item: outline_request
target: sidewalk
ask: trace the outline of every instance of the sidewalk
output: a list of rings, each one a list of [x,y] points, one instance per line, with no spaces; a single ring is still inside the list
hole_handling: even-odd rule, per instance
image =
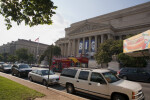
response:
[[[40,92],[46,95],[47,96],[45,96],[42,98],[37,98],[34,100],[87,100],[85,99],[80,97],[70,94],[60,91],[50,88],[47,89],[46,87],[36,83],[31,82],[27,80],[21,79],[17,77],[7,74],[0,72],[0,76],[2,76],[9,79],[21,84],[35,90]]]

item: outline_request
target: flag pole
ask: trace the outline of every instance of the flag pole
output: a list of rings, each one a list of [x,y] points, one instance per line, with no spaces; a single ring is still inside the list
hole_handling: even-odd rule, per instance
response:
[[[39,36],[36,40],[38,39],[37,46],[37,52],[36,57],[37,63],[38,65],[38,58],[39,54],[38,56],[39,52],[38,53],[39,49]]]

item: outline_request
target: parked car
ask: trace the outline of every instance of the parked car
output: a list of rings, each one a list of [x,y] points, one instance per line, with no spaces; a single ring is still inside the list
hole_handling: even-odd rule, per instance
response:
[[[29,72],[29,73],[28,77],[30,81],[34,81],[39,82],[46,86],[47,84],[50,85],[54,84],[58,84],[59,80],[59,76],[54,73],[54,72],[50,70],[49,77],[49,83],[48,80],[48,74],[49,70],[47,69],[34,69],[33,71]]]
[[[142,68],[126,68],[128,67],[120,69],[119,73],[118,71],[118,76],[121,78],[128,80],[139,81],[150,82],[150,71]]]
[[[10,64],[2,64],[0,67],[0,71],[5,72],[11,72],[12,65]]]
[[[28,73],[33,70],[32,69],[28,64],[15,64],[17,65],[13,65],[11,71],[12,69],[12,75],[14,75],[14,74],[20,77],[24,76],[28,76]]]
[[[113,100],[143,100],[144,98],[144,94],[143,94],[141,85],[138,83],[126,80],[120,79],[109,70],[105,69],[86,69],[68,68],[64,68],[60,76],[60,84],[63,86],[65,86],[68,93],[73,93],[76,91],[78,91],[101,97]]]

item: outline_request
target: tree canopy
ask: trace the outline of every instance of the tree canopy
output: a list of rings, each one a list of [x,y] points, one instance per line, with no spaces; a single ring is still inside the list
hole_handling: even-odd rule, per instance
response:
[[[96,54],[95,55],[96,60],[98,64],[105,63],[107,63],[111,61],[112,59],[112,55],[116,54],[116,55],[122,52],[123,52],[122,46],[123,48],[123,43],[122,42],[124,41],[120,40],[115,41],[111,39],[110,40],[106,40],[104,43],[100,44],[100,45]]]
[[[95,58],[98,64],[105,63],[107,63],[111,61],[112,59],[112,55],[114,55],[114,54],[118,56],[118,59],[122,66],[127,67],[145,67],[147,63],[145,58],[143,57],[131,57],[123,53],[123,41],[121,40],[106,40],[104,43],[100,44],[100,45],[96,54],[95,53]]]
[[[17,23],[17,25],[20,25],[24,20],[25,24],[25,25],[29,25],[31,27],[35,25],[39,25],[39,24],[43,25],[44,24],[48,24],[48,25],[52,24],[52,20],[51,18],[55,12],[54,10],[57,8],[51,0],[0,0],[0,13],[3,17],[4,16],[6,23],[7,29],[10,29],[12,26],[11,21],[13,21]]]
[[[53,55],[54,56],[60,56],[61,55],[61,51],[60,47],[52,45],[48,46],[46,50],[44,52],[40,57],[40,61],[44,60],[45,57],[47,57],[47,60],[50,61]]]

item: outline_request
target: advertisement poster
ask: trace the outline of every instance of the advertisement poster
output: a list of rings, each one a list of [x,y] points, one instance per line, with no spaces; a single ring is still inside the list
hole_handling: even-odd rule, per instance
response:
[[[123,52],[125,53],[134,52],[132,51],[137,51],[141,50],[148,49],[150,48],[150,30],[146,31],[140,34],[134,36],[130,38],[124,40],[123,43]]]
[[[79,54],[83,53],[82,52],[83,45],[83,41],[80,41],[79,46]]]
[[[85,54],[88,53],[89,49],[89,40],[85,40]]]
[[[95,52],[95,40],[93,40],[95,39],[91,40],[91,51],[94,52]]]

